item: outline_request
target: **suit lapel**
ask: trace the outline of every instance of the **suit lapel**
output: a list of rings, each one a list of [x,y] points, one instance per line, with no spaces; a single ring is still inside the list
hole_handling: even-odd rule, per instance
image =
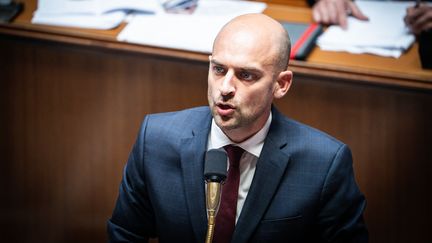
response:
[[[184,189],[186,196],[187,205],[193,229],[197,242],[204,242],[207,226],[207,220],[205,198],[205,186],[203,172],[204,157],[206,149],[211,117],[209,113],[208,119],[204,119],[208,122],[201,122],[201,124],[197,124],[198,128],[193,130],[191,136],[181,140],[182,144],[180,144],[181,150],[181,163],[183,175]]]
[[[254,178],[244,205],[236,226],[232,241],[234,243],[238,243],[247,242],[253,233],[258,224],[262,218],[276,191],[286,169],[289,159],[289,154],[284,151],[286,144],[286,137],[280,137],[284,134],[281,130],[282,126],[280,122],[280,116],[277,111],[274,110],[273,115],[273,120],[262,151],[259,159],[258,160]]]

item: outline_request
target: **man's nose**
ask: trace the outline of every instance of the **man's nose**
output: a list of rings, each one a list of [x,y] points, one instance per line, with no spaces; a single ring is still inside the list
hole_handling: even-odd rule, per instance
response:
[[[221,94],[224,96],[232,94],[235,92],[234,79],[235,78],[234,73],[232,70],[229,70],[226,74],[224,78],[221,86],[220,89]]]

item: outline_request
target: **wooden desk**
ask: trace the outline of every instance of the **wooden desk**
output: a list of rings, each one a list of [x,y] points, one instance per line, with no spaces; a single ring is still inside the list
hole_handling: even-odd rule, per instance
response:
[[[124,26],[108,31],[100,31],[32,25],[30,21],[36,2],[27,0],[25,10],[12,24],[0,25],[0,151],[0,182],[3,194],[0,204],[0,226],[2,238],[7,242],[102,242],[106,240],[105,224],[113,208],[123,167],[135,138],[140,122],[145,114],[179,109],[206,104],[207,55],[191,52],[136,45],[118,42],[114,39]],[[276,102],[277,107],[289,116],[325,131],[346,142],[352,148],[357,179],[368,200],[366,215],[372,242],[428,242],[429,219],[432,215],[432,182],[432,156],[430,152],[432,97],[432,71],[421,70],[415,46],[399,59],[341,53],[324,52],[316,48],[306,62],[292,60],[290,68],[295,72],[293,87],[287,97]],[[282,20],[311,21],[309,9],[270,5],[265,13]]]

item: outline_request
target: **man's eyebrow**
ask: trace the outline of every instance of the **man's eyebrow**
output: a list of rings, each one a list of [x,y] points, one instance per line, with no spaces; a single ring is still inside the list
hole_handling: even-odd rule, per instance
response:
[[[254,67],[242,67],[237,69],[240,69],[238,70],[244,71],[256,73],[260,73],[263,72],[259,69]]]
[[[243,71],[254,72],[263,72],[260,69],[252,66],[248,67],[246,66],[244,67],[234,67],[234,69]],[[221,63],[214,59],[211,59],[210,62],[215,65],[221,66],[225,66],[225,65]]]
[[[210,61],[211,63],[215,65],[223,66],[225,66],[212,58]]]

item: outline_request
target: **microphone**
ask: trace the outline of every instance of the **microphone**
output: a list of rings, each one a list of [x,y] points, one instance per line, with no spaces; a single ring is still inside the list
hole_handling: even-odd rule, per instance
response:
[[[206,199],[206,203],[208,219],[208,226],[207,230],[206,243],[211,243],[213,239],[213,235],[214,231],[216,215],[218,211],[220,203],[221,193],[221,185],[225,180],[227,176],[227,155],[224,149],[212,149],[207,152],[205,158],[204,175],[206,183],[207,188]]]

